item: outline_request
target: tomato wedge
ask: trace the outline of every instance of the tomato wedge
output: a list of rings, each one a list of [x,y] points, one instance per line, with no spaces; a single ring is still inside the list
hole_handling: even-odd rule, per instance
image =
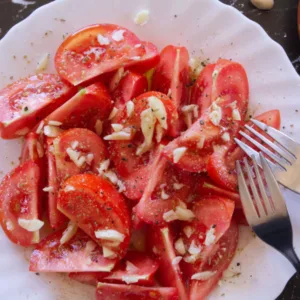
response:
[[[152,78],[152,89],[161,92],[165,94],[169,94],[177,109],[180,116],[181,114],[181,107],[188,104],[188,88],[187,88],[189,81],[189,55],[187,49],[184,47],[177,47],[170,45],[164,48],[161,52],[160,57],[160,62],[156,68]],[[173,126],[172,131],[172,136],[178,136],[180,132],[185,126],[182,118],[179,118],[178,122]]]
[[[87,128],[93,131],[97,130],[95,129],[97,121],[103,121],[107,119],[111,111],[113,106],[113,102],[107,89],[102,82],[98,82],[80,90],[77,94],[49,115],[43,120],[44,125],[51,124],[51,121],[57,121],[63,123],[59,128],[66,129],[77,127],[82,128]]]
[[[164,287],[143,287],[134,285],[112,284],[99,282],[97,286],[96,295],[96,300],[108,300],[106,299],[115,300],[127,299],[134,300],[146,300],[150,299],[157,300],[178,300],[178,294],[176,288]]]
[[[220,248],[215,254],[210,261],[210,264],[203,265],[198,272],[210,271],[212,275],[211,277],[204,281],[198,280],[191,280],[190,284],[189,299],[194,300],[205,299],[215,287],[222,276],[223,273],[228,267],[231,262],[236,250],[238,239],[238,227],[233,220],[229,228],[222,238],[219,241]]]
[[[21,164],[29,160],[31,160],[38,161],[39,159],[44,157],[44,150],[43,143],[39,141],[39,137],[35,132],[31,132],[26,135],[22,149],[21,154],[21,158],[20,162]]]
[[[199,113],[201,117],[210,106],[212,102],[212,92],[213,76],[212,76],[215,68],[215,64],[209,64],[202,70],[192,88],[191,93],[190,103],[198,105],[199,109]]]
[[[180,203],[187,201],[189,195],[193,194],[193,188],[197,181],[197,174],[193,174],[179,170],[167,162],[163,157],[156,167],[144,191],[142,198],[134,209],[134,210],[139,218],[146,223],[158,226],[166,225],[166,222],[163,217],[164,213],[174,209],[176,206],[180,206]]]
[[[58,136],[53,142],[54,149],[53,153],[55,157],[57,178],[59,182],[62,182],[70,176],[90,171],[98,174],[97,168],[99,168],[100,163],[107,158],[107,152],[106,147],[101,138],[95,133],[87,129],[79,128],[69,129]],[[73,157],[74,153],[76,157]]]
[[[70,85],[60,79],[59,76],[51,74],[40,74],[24,78],[6,87],[0,91],[0,109],[1,113],[0,118],[0,125],[1,137],[4,139],[11,139],[26,135],[38,122],[54,110],[61,105],[73,95],[76,91]]]
[[[115,266],[116,260],[104,258],[102,253],[102,249],[83,232],[79,228],[75,235],[67,242],[61,245],[60,240],[62,237],[64,229],[50,235],[41,241],[37,246],[33,252],[30,259],[30,266],[29,270],[33,272],[86,272],[90,271],[99,272],[110,272]]]
[[[74,222],[94,240],[103,247],[106,247],[113,251],[115,256],[121,259],[125,255],[129,245],[130,235],[130,219],[127,207],[124,199],[111,183],[101,177],[91,174],[79,174],[71,177],[65,181],[58,195],[57,206],[59,210]]]
[[[29,231],[20,226],[19,223],[21,219],[30,220],[38,220],[40,207],[39,199],[40,195],[39,193],[41,176],[39,166],[34,161],[30,160],[11,171],[2,181],[0,187],[0,220],[2,228],[7,236],[13,243],[26,247],[39,242],[39,230],[33,231]]]
[[[169,286],[177,288],[180,299],[183,300],[188,299],[186,288],[182,278],[180,268],[178,264],[177,265],[172,263],[176,256],[173,245],[174,243],[174,238],[172,233],[169,227],[163,227],[161,228],[152,226],[150,230],[149,240],[150,246],[154,254],[158,257],[160,265],[158,272],[158,278],[163,286]]]
[[[112,94],[112,98],[115,102],[115,107],[118,109],[123,109],[125,105],[128,101],[133,99],[147,91],[148,87],[148,85],[146,77],[140,74],[134,72],[128,71],[127,70],[127,74],[121,79],[116,88]]]
[[[129,69],[140,73],[144,73],[153,68],[156,67],[160,60],[160,55],[157,48],[153,43],[149,42],[141,42],[141,48],[142,46],[145,50],[145,54],[140,58],[142,59]]]
[[[111,24],[96,24],[84,28],[69,36],[60,46],[57,51],[55,58],[55,63],[56,69],[60,76],[74,85],[77,85],[104,73],[110,72],[115,70],[122,66],[131,65],[135,63],[145,54],[145,49],[139,46],[141,43],[135,34],[125,28]]]
[[[245,155],[242,149],[237,146],[233,148],[226,146],[215,148],[215,152],[211,155],[207,164],[207,170],[209,175],[213,181],[222,187],[233,191],[237,191],[237,178],[235,168],[235,164],[236,160],[242,159]],[[254,118],[268,125],[278,129],[280,126],[280,112],[277,110],[274,110],[267,112],[260,115]],[[253,123],[249,122],[248,123],[249,126],[253,126]]]

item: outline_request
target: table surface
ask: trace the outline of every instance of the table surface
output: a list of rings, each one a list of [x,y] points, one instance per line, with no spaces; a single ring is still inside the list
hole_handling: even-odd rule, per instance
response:
[[[275,7],[270,11],[259,11],[252,6],[249,0],[221,0],[222,2],[230,5],[236,8],[249,18],[259,23],[273,39],[282,45],[291,61],[298,73],[300,73],[300,44],[297,32],[297,6],[298,0],[275,0]],[[1,39],[11,27],[25,18],[37,8],[47,3],[52,2],[52,0],[46,0],[28,1],[32,4],[25,6],[27,5],[16,4],[9,0],[0,0],[0,37]],[[300,300],[300,277],[295,275],[289,282],[281,295],[279,296],[277,300]]]

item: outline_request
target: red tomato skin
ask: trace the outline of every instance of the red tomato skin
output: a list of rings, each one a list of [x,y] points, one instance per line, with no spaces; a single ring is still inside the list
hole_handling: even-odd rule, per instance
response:
[[[119,109],[123,109],[126,103],[131,100],[137,97],[147,91],[148,87],[148,85],[146,77],[140,74],[130,71],[128,71],[127,75],[124,76],[120,81],[118,85],[112,94],[112,99],[114,99],[115,103],[115,107]]]
[[[48,185],[54,190],[48,193],[48,208],[47,212],[48,212],[49,223],[52,228],[56,229],[60,228],[67,223],[68,219],[57,209],[57,198],[58,192],[60,185],[59,180],[57,175],[56,162],[55,157],[51,150],[53,147],[53,138],[47,138],[46,143],[47,149],[46,153],[47,157]]]
[[[175,288],[165,287],[143,287],[135,285],[113,284],[99,282],[97,287],[96,294],[96,300],[108,300],[106,299],[115,300],[124,300],[128,299],[133,300],[147,300],[151,299],[156,300],[179,300],[177,292]]]
[[[197,79],[191,90],[191,95],[190,102],[191,104],[195,104],[199,106],[199,114],[201,117],[204,113],[210,106],[212,102],[212,89],[213,79],[212,75],[215,67],[215,64],[209,64],[202,70]]]
[[[181,115],[181,107],[188,104],[189,98],[188,88],[187,88],[189,81],[189,55],[187,49],[184,47],[177,47],[170,45],[164,48],[161,52],[160,57],[160,62],[156,68],[152,78],[152,89],[161,92],[165,94],[169,94],[169,89],[171,93],[171,98],[175,105],[178,111],[178,114]],[[178,136],[185,127],[182,116],[172,127],[171,134],[172,137]]]
[[[106,272],[73,272],[68,275],[70,279],[71,279],[75,280],[81,283],[93,286],[97,286],[97,283],[103,281],[103,277],[104,278],[110,273]]]
[[[1,113],[0,118],[0,125],[1,137],[4,139],[13,139],[25,135],[42,119],[69,99],[75,93],[75,89],[59,78],[59,76],[51,74],[39,74],[24,78],[6,87],[0,91],[0,96],[2,100],[0,104],[0,109]]]
[[[40,176],[40,168],[34,161],[30,160],[16,168],[6,175],[2,181],[0,187],[0,220],[3,231],[12,242],[21,246],[26,247],[38,242],[39,238],[38,232],[36,233],[28,231],[19,226],[18,221],[19,218],[32,219],[38,219],[39,217],[40,206],[39,193],[41,179]]]
[[[130,68],[130,70],[135,71],[140,73],[144,73],[151,69],[156,67],[160,61],[160,55],[157,48],[153,43],[149,42],[141,42],[142,48],[143,46],[145,50],[145,54],[142,57],[140,61]]]
[[[75,235],[67,242],[61,246],[60,240],[63,234],[63,230],[58,231],[48,236],[37,245],[31,256],[29,270],[32,272],[109,272],[115,267],[116,260],[104,258],[102,254],[102,249],[94,242],[82,231],[78,229]]]
[[[238,227],[236,223],[232,220],[231,226],[225,234],[220,240],[220,245],[223,244],[227,246],[221,248],[214,256],[212,259],[212,265],[202,266],[198,272],[207,271],[216,271],[216,274],[212,276],[212,277],[205,281],[199,281],[195,280],[190,283],[189,299],[192,300],[206,299],[206,297],[210,294],[217,284],[222,276],[223,272],[227,269],[231,262],[235,253],[237,247],[238,237]],[[222,255],[222,259],[219,258],[219,254]],[[225,249],[226,252],[222,251],[222,248]]]
[[[65,181],[59,192],[57,202],[57,206],[60,211],[73,221],[94,240],[102,246],[106,246],[113,250],[120,260],[125,255],[129,245],[130,235],[130,219],[128,210],[124,199],[111,183],[101,177],[91,174],[79,174],[71,177]],[[112,246],[109,241],[102,240],[98,240],[95,235],[96,230],[114,229],[124,235],[124,240],[118,245]],[[66,190],[64,189],[70,186],[75,189]]]
[[[76,128],[87,128],[95,132],[95,125],[98,119],[102,121],[107,119],[113,107],[113,102],[109,93],[107,89],[103,83],[98,82],[81,90],[69,100],[61,106],[54,111],[44,119],[44,124],[47,125],[51,121],[58,121],[63,124],[59,127],[63,129]]]
[[[180,299],[184,300],[188,299],[186,288],[181,275],[180,267],[172,264],[173,260],[176,256],[174,248],[174,237],[170,227],[160,227],[152,226],[149,230],[149,238],[148,240],[150,248],[153,252],[158,257],[160,265],[158,272],[158,278],[160,283],[164,286],[169,286],[177,288]],[[168,270],[168,272],[165,271]]]
[[[59,75],[67,81],[74,85],[78,85],[86,81],[108,72],[116,70],[122,66],[133,65],[137,62],[133,57],[142,57],[146,50],[142,47],[134,47],[141,43],[135,34],[125,28],[112,24],[96,24],[85,27],[69,36],[60,46],[56,52],[55,61],[55,66]],[[97,38],[100,34],[109,39],[109,45],[100,45]],[[123,32],[123,38],[119,41],[113,40],[112,37],[113,33],[122,30]]]
[[[207,170],[209,175],[214,182],[220,186],[235,192],[237,191],[237,177],[235,171],[235,161],[242,159],[245,155],[243,151],[237,145],[233,149],[227,146],[220,147],[211,155],[207,164]],[[280,128],[280,112],[277,110],[273,110],[264,113],[254,118],[260,121],[264,122],[268,125],[276,128]],[[249,122],[248,123],[249,126],[253,126],[253,123]]]

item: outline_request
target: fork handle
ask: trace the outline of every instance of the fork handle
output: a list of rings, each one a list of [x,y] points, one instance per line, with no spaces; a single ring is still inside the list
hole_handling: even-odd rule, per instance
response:
[[[283,253],[288,260],[289,260],[296,270],[299,275],[300,273],[300,261],[293,247],[289,247],[289,248],[284,249]]]

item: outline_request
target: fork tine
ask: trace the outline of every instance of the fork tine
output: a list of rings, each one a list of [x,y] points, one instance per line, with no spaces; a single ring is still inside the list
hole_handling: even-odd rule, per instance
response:
[[[271,141],[263,135],[250,126],[246,124],[245,127],[248,130],[254,135],[264,142],[266,144],[271,148],[282,156],[286,161],[290,162],[295,160],[295,157],[289,152],[283,148],[279,147],[273,142]]]
[[[241,166],[239,161],[236,161],[236,165],[238,181],[239,191],[240,196],[244,212],[247,220],[250,225],[258,218],[257,212],[254,205],[250,194],[247,186],[245,178],[243,174]]]
[[[260,153],[260,156],[264,173],[265,178],[272,198],[274,207],[277,213],[278,212],[284,212],[283,216],[287,214],[287,208],[281,191],[276,179],[269,166],[264,156]]]
[[[241,149],[251,158],[255,157],[257,163],[261,168],[261,165],[259,153],[246,144],[240,140],[236,138],[234,138],[234,140]],[[278,168],[275,164],[268,160],[268,162],[270,166],[273,171],[278,169]],[[281,167],[280,168],[281,170]]]
[[[259,121],[254,119],[250,119],[250,121],[256,125],[258,127],[263,130],[271,137],[283,147],[292,154],[296,157],[297,152],[297,148],[298,146],[299,148],[300,144],[295,141],[285,134],[281,132],[280,131],[268,126],[265,124]]]
[[[247,158],[244,158],[244,163],[248,179],[252,192],[253,197],[254,197],[253,201],[254,201],[257,208],[258,213],[259,217],[262,217],[267,214],[267,213],[264,208],[260,199],[256,186],[254,182],[252,173],[250,169],[250,167],[248,163]]]
[[[263,203],[266,209],[267,214],[269,214],[273,212],[274,210],[271,206],[271,204],[266,192],[263,181],[261,177],[257,163],[255,158],[252,158],[254,168],[256,177],[258,184]]]
[[[239,131],[240,134],[246,139],[254,145],[264,153],[267,155],[280,165],[286,171],[285,166],[287,162],[282,160],[282,159],[277,156],[268,149],[265,147],[260,143],[255,140],[247,134],[242,131]]]

